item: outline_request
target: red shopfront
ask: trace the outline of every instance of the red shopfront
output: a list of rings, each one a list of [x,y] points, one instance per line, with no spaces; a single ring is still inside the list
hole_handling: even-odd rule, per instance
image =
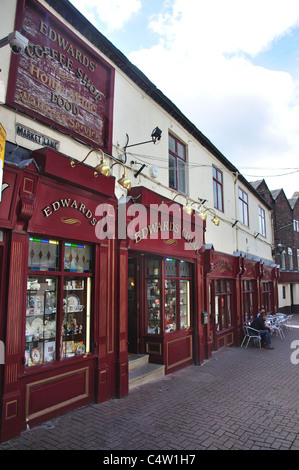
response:
[[[204,229],[202,219],[191,216],[192,221],[188,230],[184,229],[184,212],[180,205],[180,216],[176,217],[167,212],[172,202],[158,194],[143,188],[132,188],[129,194],[132,200],[146,208],[146,216],[123,242],[121,254],[124,258],[123,269],[127,269],[128,321],[128,351],[133,354],[148,354],[151,362],[165,365],[165,372],[169,373],[193,363],[201,363],[207,356],[208,324],[203,324],[201,313],[204,309],[202,250]],[[151,222],[149,212],[156,204],[163,215],[164,208],[169,216],[168,221]],[[199,243],[195,243],[194,236],[195,230],[197,231]],[[127,229],[133,219],[127,217]],[[134,209],[134,203],[130,207]],[[175,236],[175,232],[181,236]]]
[[[210,352],[228,346],[239,346],[243,336],[243,325],[254,317],[260,307],[266,308],[267,313],[277,313],[277,280],[280,272],[277,267],[266,266],[259,260],[252,260],[240,255],[231,255],[215,252],[213,247],[205,250],[205,267],[206,289],[207,307],[210,318],[210,339],[209,344]]]
[[[97,207],[102,204],[117,205],[114,193],[114,178],[93,177],[93,169],[83,165],[71,169],[70,159],[48,149],[31,153],[33,161],[24,168],[6,165],[4,169],[4,189],[0,206],[0,270],[1,274],[0,295],[0,339],[5,346],[5,364],[0,366],[1,442],[17,435],[28,426],[34,425],[77,407],[96,401],[103,401],[118,395],[119,379],[117,336],[117,326],[120,322],[116,317],[117,310],[116,241],[112,239],[98,240],[95,228],[98,222]]]
[[[268,314],[273,314],[278,312],[278,281],[280,274],[279,269],[276,265],[275,267],[267,266],[265,264],[261,264],[260,290],[259,295],[260,302],[260,306],[264,308]]]
[[[209,343],[210,351],[217,350],[222,347],[236,345],[238,344],[238,331],[240,327],[241,320],[240,307],[240,281],[239,277],[241,273],[241,257],[229,255],[219,252],[215,252],[213,246],[205,251],[206,294],[207,303],[210,319],[210,339]]]

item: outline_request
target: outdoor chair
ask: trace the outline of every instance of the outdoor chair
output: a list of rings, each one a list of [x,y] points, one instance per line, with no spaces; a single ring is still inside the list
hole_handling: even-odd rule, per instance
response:
[[[255,329],[247,325],[245,325],[243,326],[244,330],[244,336],[243,340],[241,344],[241,347],[246,343],[245,347],[246,349],[251,340],[253,341],[253,345],[254,345],[258,344],[260,349],[261,349],[261,337],[258,330]]]
[[[267,318],[267,322],[269,322],[270,329],[271,328],[272,328],[275,334],[280,336],[281,339],[284,339],[284,333],[282,328],[284,325],[286,321],[287,320],[283,317],[279,315],[274,315],[272,316],[268,316]]]

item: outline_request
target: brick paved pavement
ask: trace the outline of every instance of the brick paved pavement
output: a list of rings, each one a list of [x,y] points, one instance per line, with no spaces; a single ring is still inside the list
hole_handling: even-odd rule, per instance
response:
[[[226,348],[215,353],[211,359],[201,366],[192,366],[135,389],[127,397],[89,406],[76,410],[42,425],[23,432],[20,437],[0,445],[0,450],[93,450],[198,450],[264,450],[299,450],[299,364],[291,363],[291,354],[296,351],[290,347],[293,340],[299,340],[299,314],[293,323],[296,327],[287,332],[284,341],[277,336],[273,338],[274,351],[250,347],[246,348]],[[293,355],[299,360],[299,351]]]

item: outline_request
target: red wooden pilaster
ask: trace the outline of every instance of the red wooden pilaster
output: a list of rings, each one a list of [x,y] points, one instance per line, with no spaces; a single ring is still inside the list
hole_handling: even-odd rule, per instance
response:
[[[23,409],[24,405],[20,387],[19,378],[20,371],[23,367],[24,349],[24,321],[24,316],[26,284],[26,276],[23,275],[27,272],[28,254],[28,235],[21,233],[13,232],[11,238],[11,248],[9,264],[9,272],[8,293],[7,316],[5,339],[5,361],[4,372],[3,395],[1,399],[2,418],[1,425],[1,442],[16,436],[21,431],[24,426],[24,422]]]

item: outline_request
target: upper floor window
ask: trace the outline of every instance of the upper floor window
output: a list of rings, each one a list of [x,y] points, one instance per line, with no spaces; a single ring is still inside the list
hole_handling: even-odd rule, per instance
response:
[[[293,222],[293,227],[294,231],[299,232],[299,221],[294,219]]]
[[[218,169],[214,167],[213,168],[213,185],[214,203],[214,207],[219,210],[223,212],[224,211],[223,204],[223,172]]]
[[[259,233],[264,236],[266,236],[266,229],[265,214],[265,210],[260,207],[258,208],[259,218]]]
[[[240,222],[247,226],[249,225],[248,206],[248,196],[240,187],[239,189],[239,214]]]
[[[169,186],[174,189],[186,195],[187,190],[186,177],[186,146],[173,136],[169,134]]]
[[[289,247],[288,250],[289,266],[289,270],[293,270],[293,253],[292,248]]]
[[[281,270],[285,270],[286,268],[286,254],[285,249],[280,255],[280,268]]]

